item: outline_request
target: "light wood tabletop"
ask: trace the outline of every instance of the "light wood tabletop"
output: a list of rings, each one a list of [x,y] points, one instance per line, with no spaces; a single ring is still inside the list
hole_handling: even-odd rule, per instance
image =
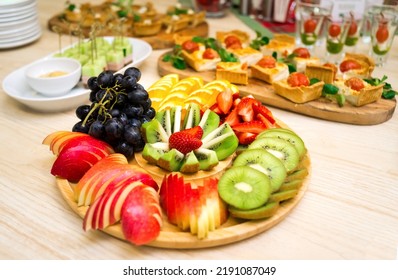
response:
[[[199,249],[163,249],[146,246],[138,247],[99,231],[83,232],[82,220],[68,205],[63,198],[50,171],[54,158],[48,147],[41,143],[48,134],[58,130],[70,130],[77,120],[73,110],[51,113],[45,113],[32,110],[13,99],[0,88],[0,259],[210,259],[268,259],[279,260],[290,259],[396,259],[398,244],[398,120],[397,112],[386,122],[370,126],[345,124],[314,118],[270,107],[275,116],[297,132],[305,142],[311,158],[311,176],[306,193],[292,212],[274,227],[253,237],[234,243],[213,248]],[[58,35],[48,30],[47,20],[64,9],[64,1],[38,0],[38,11],[43,34],[38,40],[28,45],[13,49],[0,50],[0,76],[2,80],[13,71],[27,64],[44,57],[58,49]],[[254,37],[256,33],[229,11],[222,19],[209,19],[210,37],[220,30],[242,29]],[[166,50],[155,50],[140,67],[142,74],[141,84],[148,87],[160,78],[157,69],[157,59]],[[374,71],[374,76],[387,75],[394,89],[398,89],[398,38],[395,42],[387,65]],[[157,8],[161,11],[176,1],[156,1]],[[62,36],[63,46],[69,45],[70,37]],[[72,1],[79,4],[87,1]]]

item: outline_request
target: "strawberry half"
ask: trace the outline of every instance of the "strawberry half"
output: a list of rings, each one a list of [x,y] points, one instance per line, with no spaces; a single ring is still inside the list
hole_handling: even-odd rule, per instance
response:
[[[254,114],[258,116],[259,114],[266,118],[272,124],[276,123],[275,122],[275,120],[271,111],[265,106],[261,104],[254,104],[252,105],[254,112]]]
[[[266,129],[267,128],[265,124],[261,121],[257,120],[252,120],[252,121],[240,123],[232,127],[234,131],[239,132],[247,132],[256,134],[260,133]]]
[[[202,142],[200,139],[202,134],[203,134],[203,130],[199,126],[200,130],[195,127],[193,128],[173,133],[169,138],[169,148],[171,149],[175,148],[176,149],[185,155],[186,154],[192,151],[197,149],[202,146]]]
[[[253,104],[260,104],[260,101],[257,100],[251,97],[244,97],[244,99],[243,97],[237,106],[238,114],[240,117],[241,115],[242,120],[248,122],[246,121],[251,121],[254,119],[254,115]]]
[[[196,126],[194,127],[180,131],[185,133],[188,134],[189,134],[198,139],[201,139],[203,135],[203,130],[201,126]]]
[[[243,132],[236,132],[236,134],[238,138],[240,144],[243,145],[248,145],[252,143],[256,138],[258,134],[257,133]]]

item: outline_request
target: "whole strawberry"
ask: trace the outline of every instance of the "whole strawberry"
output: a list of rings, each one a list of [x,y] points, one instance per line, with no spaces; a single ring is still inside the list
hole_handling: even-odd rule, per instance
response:
[[[186,154],[201,147],[202,145],[201,136],[203,135],[203,131],[201,127],[200,126],[196,126],[196,127],[189,129],[188,129],[173,133],[169,138],[169,148],[171,149],[175,148],[176,149],[185,155]]]

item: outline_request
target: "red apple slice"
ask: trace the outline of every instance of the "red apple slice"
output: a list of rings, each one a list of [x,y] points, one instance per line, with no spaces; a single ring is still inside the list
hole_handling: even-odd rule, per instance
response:
[[[126,185],[122,185],[110,191],[105,193],[96,200],[88,209],[85,215],[83,222],[83,228],[86,232],[91,229],[103,229],[119,221],[121,216],[121,212],[122,206],[126,198],[133,188],[143,184],[140,182],[136,182],[131,184]]]
[[[136,245],[144,245],[156,239],[159,235],[162,224],[161,210],[159,203],[159,197],[155,190],[151,187],[141,185],[132,190],[127,197],[123,205],[121,213],[121,224],[123,233],[126,239],[127,240]]]
[[[67,149],[63,150],[58,156],[54,162],[51,171],[52,175],[61,177],[67,179],[68,181],[75,182],[79,181],[86,172],[96,163],[102,158],[98,152],[98,148],[94,146],[77,146]]]

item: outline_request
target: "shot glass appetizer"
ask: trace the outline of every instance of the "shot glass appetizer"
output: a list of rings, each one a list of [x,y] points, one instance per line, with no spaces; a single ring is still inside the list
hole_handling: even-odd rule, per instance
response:
[[[348,21],[347,18],[342,17],[337,20],[327,19],[326,24],[327,32],[326,43],[327,57],[327,61],[337,64],[340,62],[343,56],[343,50],[349,30],[351,21]]]
[[[324,21],[331,13],[333,5],[333,1],[308,1],[298,0],[296,8],[297,28],[296,34],[299,38],[300,43],[304,46],[312,50],[315,45],[319,42],[321,37],[324,25]]]
[[[387,61],[391,46],[397,29],[398,23],[398,18],[397,13],[393,13],[385,11],[372,17],[371,38],[371,46],[370,55],[374,58],[376,66],[383,66]]]
[[[348,22],[349,26],[348,32],[345,41],[344,51],[352,53],[352,52],[356,52],[356,49],[358,41],[360,37],[360,29],[361,31],[363,21],[361,17],[357,16],[352,12],[346,17],[346,21]]]

